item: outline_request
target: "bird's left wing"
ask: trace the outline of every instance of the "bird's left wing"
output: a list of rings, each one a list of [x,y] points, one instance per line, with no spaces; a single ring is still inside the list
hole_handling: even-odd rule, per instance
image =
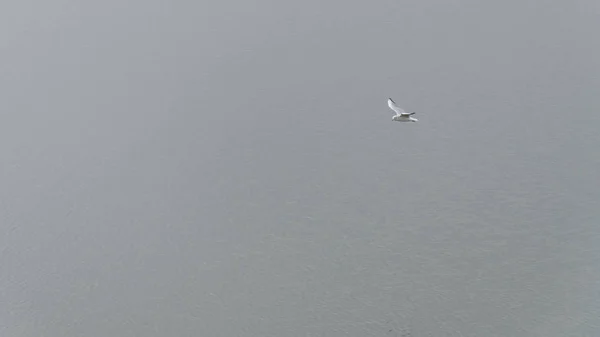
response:
[[[394,101],[390,98],[388,98],[388,105],[390,109],[391,109],[398,115],[406,114],[406,113],[402,108],[398,107]]]

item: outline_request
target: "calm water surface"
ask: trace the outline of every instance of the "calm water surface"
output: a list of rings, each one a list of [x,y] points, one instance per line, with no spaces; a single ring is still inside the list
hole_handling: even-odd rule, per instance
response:
[[[593,1],[557,2],[507,1],[490,5],[466,1],[282,2],[212,2],[106,1],[93,4],[33,1],[1,5],[2,33],[0,144],[3,155],[0,200],[1,221],[0,328],[3,336],[410,336],[598,336],[600,332],[600,229],[600,151],[600,45],[597,39],[599,6]],[[393,123],[385,101],[390,96],[408,111],[416,111],[419,123]]]

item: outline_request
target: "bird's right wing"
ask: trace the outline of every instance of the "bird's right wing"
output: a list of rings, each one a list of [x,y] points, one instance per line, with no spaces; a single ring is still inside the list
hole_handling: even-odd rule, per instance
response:
[[[388,104],[389,108],[395,112],[398,115],[406,114],[406,113],[402,108],[398,107],[394,101],[390,98],[388,98]]]

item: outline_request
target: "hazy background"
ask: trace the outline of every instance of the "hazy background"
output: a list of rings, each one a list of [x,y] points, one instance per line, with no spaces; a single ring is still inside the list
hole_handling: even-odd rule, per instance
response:
[[[101,1],[5,1],[0,4],[0,335],[5,336],[274,336],[544,336],[600,336],[600,6],[597,1],[471,1],[467,0],[293,1]],[[418,115],[419,123],[393,123],[386,97]]]

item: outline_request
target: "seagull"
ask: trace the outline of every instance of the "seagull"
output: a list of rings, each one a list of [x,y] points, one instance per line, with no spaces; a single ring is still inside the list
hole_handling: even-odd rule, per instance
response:
[[[393,110],[396,114],[397,115],[394,115],[392,119],[393,121],[406,122],[416,122],[419,120],[410,116],[415,115],[415,112],[408,113],[403,110],[402,108],[398,107],[394,101],[390,98],[388,98],[388,104],[389,108]]]

